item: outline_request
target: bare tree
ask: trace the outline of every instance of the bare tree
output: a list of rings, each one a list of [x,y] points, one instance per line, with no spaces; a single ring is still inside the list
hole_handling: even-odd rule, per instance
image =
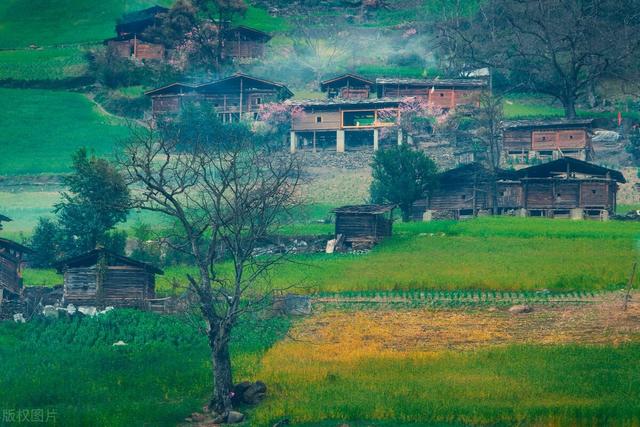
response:
[[[216,27],[215,38],[215,64],[218,71],[223,62],[224,58],[223,52],[224,46],[224,40],[230,28],[232,22],[236,17],[244,15],[248,7],[243,0],[193,0],[193,2],[208,19],[211,22],[215,23]],[[201,24],[206,26],[208,21],[203,21]]]
[[[204,319],[211,352],[214,388],[210,408],[224,420],[232,408],[231,395],[233,383],[229,345],[232,330],[244,314],[260,307],[274,290],[265,278],[269,270],[287,255],[256,256],[256,249],[265,238],[281,225],[296,202],[299,168],[295,158],[274,153],[269,143],[260,141],[245,125],[213,123],[215,129],[191,130],[188,135],[181,135],[180,125],[174,128],[135,130],[119,162],[130,181],[136,204],[140,208],[161,213],[174,221],[179,241],[175,236],[170,240],[180,242],[178,249],[188,252],[197,268],[197,274],[187,276],[190,288],[197,298],[199,311]],[[231,274],[220,274],[220,266],[223,261],[231,264]]]
[[[576,101],[606,79],[625,79],[633,69],[633,63],[640,50],[640,0],[491,0],[481,4],[477,13],[468,19],[455,19],[444,24],[440,33],[442,52],[452,56],[459,71],[480,67],[489,67],[501,71],[514,83],[522,83],[525,88],[553,96],[563,104],[566,118],[574,118],[576,114]]]

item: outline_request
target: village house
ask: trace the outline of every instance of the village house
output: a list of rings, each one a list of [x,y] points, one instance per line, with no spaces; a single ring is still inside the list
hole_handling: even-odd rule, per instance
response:
[[[165,56],[165,49],[164,45],[145,39],[143,35],[145,30],[157,23],[159,15],[166,13],[170,10],[160,6],[154,6],[146,9],[126,14],[117,22],[116,29],[117,36],[104,41],[104,43],[118,55],[124,58],[129,58],[163,60]]]
[[[290,152],[295,152],[300,149],[310,149],[315,150],[330,149],[340,153],[351,150],[363,149],[371,149],[375,150],[379,149],[381,132],[397,127],[397,123],[399,112],[399,101],[395,100],[373,99],[349,99],[334,98],[327,100],[291,101],[291,105],[303,108],[301,112],[292,118],[290,137]]]
[[[225,122],[235,122],[246,119],[255,119],[263,103],[280,102],[293,96],[292,92],[282,84],[240,73],[212,82],[199,84],[175,83],[146,92],[145,95],[150,97],[152,102],[152,113],[154,117],[179,114],[183,107],[191,102],[209,106],[220,115],[221,120]]]
[[[65,260],[57,264],[58,272],[64,275],[63,284],[63,298],[64,304],[73,304],[79,306],[110,306],[146,308],[155,297],[155,274],[163,275],[163,271],[149,264],[137,261],[131,258],[115,254],[104,249],[96,249],[81,255]]]
[[[423,98],[436,108],[447,110],[468,104],[478,105],[481,92],[487,89],[487,81],[483,79],[433,79],[429,80],[411,79],[385,79],[379,78],[374,81],[352,74],[345,74],[321,82],[320,89],[327,94],[327,100],[311,100],[290,102],[292,106],[301,107],[301,113],[292,118],[290,141],[290,151],[295,152],[301,149],[321,150],[326,149],[333,149],[338,152],[362,149],[370,149],[377,150],[383,140],[382,136],[393,131],[395,141],[401,145],[405,138],[398,124],[403,99],[414,97]],[[388,142],[390,138],[383,139]]]
[[[19,303],[21,297],[23,286],[23,281],[22,276],[25,264],[25,256],[32,252],[29,248],[7,239],[0,238],[0,318],[4,318],[13,314],[13,305]],[[2,229],[2,222],[7,222],[12,220],[4,215],[0,215],[0,229]]]
[[[239,62],[245,62],[264,57],[265,48],[266,44],[272,39],[271,35],[255,29],[244,26],[238,26],[228,29],[223,36],[223,45],[222,56],[225,58],[231,58]]]
[[[353,74],[346,74],[320,82],[320,88],[322,92],[326,92],[329,99],[335,98],[348,99],[367,99],[372,95],[376,96],[375,87],[375,82]]]
[[[418,97],[427,100],[429,104],[436,108],[440,108],[444,110],[450,110],[462,105],[473,105],[478,106],[482,92],[488,90],[488,81],[485,79],[419,79],[397,78],[376,78],[376,84],[377,94],[378,98],[393,98]]]
[[[524,164],[536,161],[546,161],[558,159],[562,157],[567,156],[587,161],[592,160],[593,154],[590,131],[593,123],[593,119],[555,119],[553,120],[529,120],[507,121],[503,123],[503,149],[505,162],[516,164]]]
[[[414,204],[412,216],[416,220],[429,220],[442,217],[458,219],[483,214],[491,214],[494,210],[499,214],[508,214],[522,216],[537,216],[578,219],[589,218],[606,220],[615,213],[618,184],[626,182],[624,177],[620,172],[570,157],[565,157],[554,161],[514,171],[497,170],[495,179],[487,168],[478,163],[471,163],[439,174],[439,185],[431,194]]]

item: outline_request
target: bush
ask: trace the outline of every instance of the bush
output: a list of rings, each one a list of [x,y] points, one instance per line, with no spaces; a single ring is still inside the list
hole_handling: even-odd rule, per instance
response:
[[[39,219],[30,242],[30,247],[34,252],[30,257],[30,265],[37,268],[50,268],[57,260],[57,255],[59,250],[60,230],[58,225],[50,219],[41,217]]]

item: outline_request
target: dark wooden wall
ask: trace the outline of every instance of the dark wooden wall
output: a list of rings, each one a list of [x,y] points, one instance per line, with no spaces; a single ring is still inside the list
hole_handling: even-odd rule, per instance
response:
[[[368,239],[379,240],[392,234],[392,225],[391,221],[381,214],[377,215],[364,213],[360,214],[350,213],[336,213],[336,220],[335,229],[336,235],[342,234],[347,242],[360,239]]]
[[[13,261],[1,256],[0,257],[0,286],[11,291],[15,293],[19,292],[21,285],[21,281],[19,273],[19,267],[20,261]]]
[[[147,300],[155,297],[154,286],[154,275],[143,269],[127,266],[109,266],[100,275],[96,266],[67,269],[64,274],[64,302],[79,305],[141,306]]]

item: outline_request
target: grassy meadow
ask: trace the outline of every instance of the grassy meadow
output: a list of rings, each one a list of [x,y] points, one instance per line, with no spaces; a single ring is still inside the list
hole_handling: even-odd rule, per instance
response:
[[[624,288],[633,263],[638,259],[638,243],[640,236],[640,224],[624,222],[600,222],[497,217],[458,222],[448,221],[425,223],[396,224],[394,235],[366,254],[313,254],[292,256],[289,262],[275,267],[270,276],[270,287],[291,288],[300,293],[324,293],[366,291],[459,290],[530,291],[546,289],[552,291],[600,291]],[[184,283],[186,274],[194,269],[189,266],[167,266],[164,276],[158,277],[157,289],[160,294],[171,294],[173,281]],[[25,273],[25,282],[30,285],[51,285],[61,283],[61,278],[51,270],[28,269]],[[311,224],[295,228],[298,235],[331,234],[333,225],[329,224]],[[225,264],[220,267],[222,274],[230,267]]]
[[[31,89],[27,90],[13,89],[0,89],[0,129],[0,175],[29,175],[45,173],[63,173],[69,171],[71,154],[83,145],[92,149],[99,155],[112,155],[116,143],[127,136],[128,130],[124,121],[104,114],[88,99],[83,95],[78,93]]]

